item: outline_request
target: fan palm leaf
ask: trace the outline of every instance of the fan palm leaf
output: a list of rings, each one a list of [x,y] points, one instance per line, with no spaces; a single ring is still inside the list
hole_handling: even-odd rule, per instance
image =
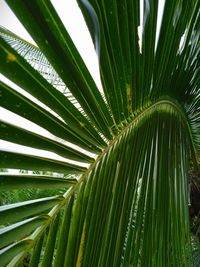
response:
[[[157,32],[158,8],[160,1],[147,0],[143,2],[143,16],[141,16],[141,1],[85,0],[78,0],[93,41],[98,56],[103,92],[99,90],[74,44],[50,1],[46,0],[35,1],[7,0],[7,2],[32,36],[38,47],[33,46],[4,28],[0,28],[0,72],[20,88],[0,82],[1,107],[39,126],[41,131],[35,131],[2,118],[0,123],[1,139],[17,144],[17,150],[5,149],[1,150],[1,168],[29,170],[27,174],[0,173],[1,190],[17,190],[21,188],[44,188],[49,189],[64,188],[66,192],[62,195],[44,197],[5,205],[0,208],[0,266],[19,266],[26,257],[30,256],[29,266],[109,266],[192,266],[188,209],[188,184],[187,175],[190,158],[197,169],[200,150],[200,101],[199,30],[200,16],[199,12],[200,0],[187,1],[183,0],[165,1],[162,22],[158,39]],[[52,175],[33,175],[31,171],[46,171]],[[139,41],[138,30],[142,20],[142,37]],[[28,152],[22,149],[22,145],[31,148]],[[54,152],[51,155],[43,151]]]

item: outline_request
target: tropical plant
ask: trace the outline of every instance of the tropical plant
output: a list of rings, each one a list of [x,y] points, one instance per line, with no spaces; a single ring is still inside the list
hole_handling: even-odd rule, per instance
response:
[[[54,152],[64,158],[49,158],[40,154],[4,151],[0,152],[1,168],[50,171],[53,175],[5,174],[0,176],[1,188],[10,190],[25,188],[68,188],[63,195],[48,197],[2,206],[0,210],[1,239],[0,266],[17,266],[30,257],[30,266],[93,266],[137,266],[148,267],[188,266],[192,265],[188,208],[188,184],[187,173],[190,159],[197,170],[200,151],[200,71],[199,64],[200,0],[166,0],[159,37],[156,42],[158,10],[159,0],[145,0],[143,14],[140,20],[140,0],[78,0],[99,58],[99,64],[103,91],[98,89],[85,64],[49,0],[28,1],[18,0],[6,1],[37,43],[38,47],[34,47],[5,29],[0,30],[0,72],[30,95],[24,95],[2,81],[0,85],[1,106],[6,109],[40,126],[56,138],[49,137],[5,121],[1,121],[1,139],[33,148]],[[142,37],[139,43],[138,28],[142,19]],[[77,175],[75,179],[67,178],[69,174]]]

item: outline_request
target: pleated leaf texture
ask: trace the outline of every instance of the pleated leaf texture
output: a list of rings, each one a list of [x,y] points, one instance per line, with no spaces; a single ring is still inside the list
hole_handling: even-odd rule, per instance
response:
[[[23,188],[28,189],[32,188],[49,190],[62,188],[63,192],[55,196],[45,195],[38,198],[0,206],[0,266],[21,266],[29,254],[28,266],[83,267],[162,267],[193,266],[191,251],[190,232],[188,209],[188,170],[190,161],[198,169],[200,150],[200,65],[199,61],[200,21],[200,0],[166,0],[160,30],[157,41],[158,0],[143,0],[143,13],[139,0],[77,0],[92,38],[98,57],[102,88],[98,88],[65,27],[49,0],[6,0],[8,4],[36,42],[37,48],[6,29],[0,27],[0,72],[12,82],[11,86],[2,81],[0,83],[0,101],[1,107],[35,124],[48,132],[45,136],[42,130],[35,131],[30,127],[12,123],[5,119],[0,121],[0,134],[1,140],[36,149],[33,153],[23,152],[22,148],[0,150],[0,167],[7,169],[27,170],[26,174],[9,172],[0,174],[0,188],[14,193]],[[139,42],[138,31],[142,20],[142,36]],[[52,152],[59,156],[53,157],[47,156],[44,151]],[[14,84],[24,90],[16,90]],[[32,174],[38,170],[40,175]]]

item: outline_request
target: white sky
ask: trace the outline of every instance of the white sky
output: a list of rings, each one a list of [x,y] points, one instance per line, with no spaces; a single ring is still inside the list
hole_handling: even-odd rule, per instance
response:
[[[83,17],[75,0],[51,0],[63,22],[83,58],[87,65],[98,86],[100,86],[100,82],[98,68],[98,63],[90,35],[85,24]],[[24,39],[34,44],[34,41],[10,9],[4,0],[0,0],[0,25],[5,27]]]

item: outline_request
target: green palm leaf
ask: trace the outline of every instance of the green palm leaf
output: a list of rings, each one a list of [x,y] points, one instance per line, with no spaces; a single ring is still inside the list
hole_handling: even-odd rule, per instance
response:
[[[200,150],[200,90],[199,41],[200,1],[193,0],[189,2],[185,0],[166,1],[158,41],[156,38],[159,1],[148,0],[144,1],[143,17],[140,18],[140,1],[84,0],[77,0],[84,16],[98,55],[103,92],[99,90],[69,35],[49,0],[35,1],[7,0],[7,2],[35,40],[38,47],[33,46],[4,28],[0,28],[0,72],[21,88],[20,91],[1,82],[0,87],[1,107],[41,127],[41,132],[35,131],[6,120],[1,119],[0,126],[1,140],[18,144],[18,150],[5,149],[0,152],[0,168],[27,170],[27,174],[4,173],[0,175],[0,190],[18,190],[22,188],[54,189],[61,188],[66,191],[63,195],[47,196],[40,197],[6,205],[0,208],[0,266],[19,266],[30,255],[29,266],[64,266],[68,267],[89,266],[192,266],[188,208],[188,184],[187,175],[190,159],[198,169]],[[138,29],[143,20],[142,39],[139,44]],[[25,153],[21,146],[32,148]],[[39,171],[40,175],[34,175],[32,171]],[[52,157],[43,151],[54,153]],[[49,173],[41,175],[41,171]]]

